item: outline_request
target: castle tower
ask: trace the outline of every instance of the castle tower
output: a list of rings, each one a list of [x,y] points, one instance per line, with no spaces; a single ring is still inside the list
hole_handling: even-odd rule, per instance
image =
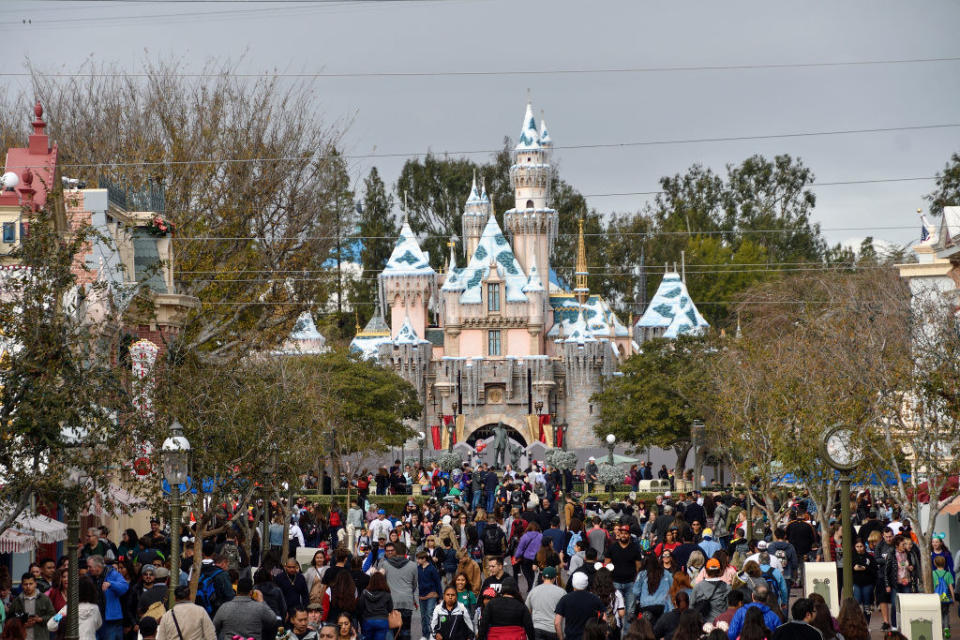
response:
[[[386,266],[378,277],[381,308],[390,310],[390,324],[395,339],[404,325],[409,325],[417,336],[423,337],[427,326],[429,305],[436,286],[436,273],[430,265],[429,254],[421,249],[408,221],[404,220],[400,235]]]
[[[462,240],[467,262],[476,248],[486,223],[487,217],[486,207],[477,188],[476,175],[474,175],[471,191],[466,202],[462,218]],[[489,203],[489,197],[486,202]]]
[[[528,272],[533,264],[537,264],[544,290],[549,291],[550,258],[558,227],[558,215],[556,211],[547,207],[551,174],[550,157],[553,143],[543,123],[540,132],[533,114],[532,105],[528,102],[519,140],[514,150],[510,174],[515,194],[515,207],[504,214],[505,228],[513,238],[514,252],[524,271]]]

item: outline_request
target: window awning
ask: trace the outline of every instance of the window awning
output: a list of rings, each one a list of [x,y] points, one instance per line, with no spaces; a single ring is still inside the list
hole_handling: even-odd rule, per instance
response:
[[[21,515],[15,522],[14,527],[21,532],[28,534],[35,538],[36,542],[43,544],[48,544],[58,542],[67,539],[67,525],[43,515]]]
[[[37,547],[37,539],[33,536],[14,529],[8,529],[0,535],[0,553],[23,553],[31,551]]]

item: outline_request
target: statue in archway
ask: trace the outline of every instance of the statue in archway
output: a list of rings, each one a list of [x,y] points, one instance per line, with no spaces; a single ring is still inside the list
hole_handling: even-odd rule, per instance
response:
[[[507,431],[504,424],[501,420],[494,429],[494,468],[501,469],[505,468],[507,451]]]
[[[509,443],[511,463],[512,468],[516,471],[519,471],[520,460],[523,452],[522,448],[518,445],[511,442]]]

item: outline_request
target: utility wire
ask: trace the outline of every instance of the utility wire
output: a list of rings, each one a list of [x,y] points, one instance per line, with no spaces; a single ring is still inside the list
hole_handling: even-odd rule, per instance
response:
[[[844,135],[851,135],[960,128],[960,123],[940,123],[935,124],[814,131],[751,135],[630,141],[615,143],[591,143],[553,146],[555,150],[612,149],[635,147],[714,143]],[[93,169],[99,168],[157,167],[195,165],[246,164],[262,162],[289,162],[304,163],[317,161],[317,156],[290,156],[284,157],[226,158],[159,161],[139,161],[60,164],[61,168]],[[493,154],[500,153],[501,149],[453,150],[417,152],[397,152],[344,154],[339,157],[352,160],[384,158],[397,158],[430,156],[439,157],[465,155]],[[881,179],[881,181],[900,181],[933,179],[926,177]],[[865,181],[843,181],[839,182],[823,182],[819,185],[859,184]],[[651,191],[619,194],[590,194],[591,196],[610,195],[632,195],[638,193],[659,193]],[[28,165],[32,168],[44,168],[45,165]]]
[[[585,68],[470,70],[423,71],[323,72],[233,73],[232,77],[322,78],[367,78],[512,76],[604,74],[665,73],[679,73],[754,70],[770,70],[848,67],[958,62],[960,57],[941,57],[811,62],[713,65],[667,66]],[[141,72],[120,73],[78,72],[66,73],[40,74],[44,77],[56,78],[99,77],[149,77],[150,74]],[[178,73],[180,77],[204,78],[222,75],[214,72]],[[64,2],[96,1],[101,2],[139,2],[148,0],[50,0]],[[169,2],[185,3],[214,2],[234,2],[232,0],[165,0]],[[0,76],[26,77],[33,75],[28,72],[7,72]],[[398,2],[410,0],[365,0],[371,3],[385,1]],[[292,0],[307,3],[311,0]],[[261,2],[268,2],[274,0],[257,0]],[[238,4],[253,4],[246,1]],[[275,0],[279,3],[289,0]]]

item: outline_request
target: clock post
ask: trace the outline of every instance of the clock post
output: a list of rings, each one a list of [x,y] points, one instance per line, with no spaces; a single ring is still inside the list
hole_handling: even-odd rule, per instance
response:
[[[839,472],[839,489],[841,504],[842,558],[842,599],[852,597],[853,563],[853,546],[850,504],[851,477],[850,473],[857,468],[862,459],[862,449],[853,444],[854,430],[841,425],[835,425],[824,432],[823,445],[823,453],[828,463]]]

